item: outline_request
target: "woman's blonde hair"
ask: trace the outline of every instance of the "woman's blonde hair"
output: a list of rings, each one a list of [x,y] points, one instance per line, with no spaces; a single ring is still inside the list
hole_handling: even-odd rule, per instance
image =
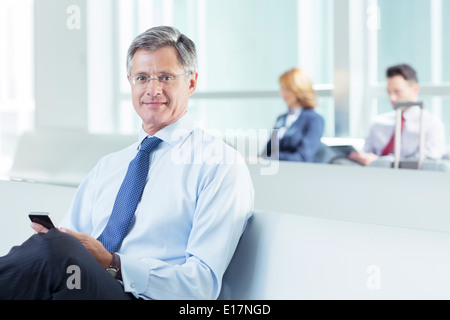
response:
[[[302,70],[298,68],[294,68],[289,70],[279,77],[279,81],[281,86],[293,92],[297,98],[300,105],[304,108],[315,108],[317,104],[317,96],[315,91],[314,91],[312,82],[309,76]]]

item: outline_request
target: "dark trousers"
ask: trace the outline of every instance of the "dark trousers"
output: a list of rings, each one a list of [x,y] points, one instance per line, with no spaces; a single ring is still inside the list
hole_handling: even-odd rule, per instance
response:
[[[0,299],[40,300],[61,299],[100,299],[129,300],[133,298],[131,294],[124,292],[122,285],[110,275],[103,268],[78,240],[69,235],[52,228],[47,234],[35,234],[20,246],[13,247],[8,254],[0,258]]]

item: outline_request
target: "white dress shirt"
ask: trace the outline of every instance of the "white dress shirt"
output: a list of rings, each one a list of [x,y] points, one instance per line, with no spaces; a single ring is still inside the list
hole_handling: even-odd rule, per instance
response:
[[[291,112],[291,109],[286,116],[285,121],[285,123],[281,125],[281,126],[278,130],[278,138],[281,139],[282,139],[285,133],[298,118],[303,110],[302,107],[296,107],[298,108],[294,108]]]
[[[200,129],[194,128],[192,121],[187,114],[175,122],[154,134],[163,141],[156,150],[151,153],[148,180],[129,231],[118,252],[121,259],[121,268],[124,290],[144,299],[216,299],[220,293],[222,277],[230,261],[253,208],[254,191],[248,169],[241,155],[218,138],[209,135]],[[80,185],[70,209],[60,225],[75,231],[88,233],[97,238],[105,228],[112,210],[114,201],[130,162],[136,156],[138,146],[147,135],[142,129],[138,141],[129,147],[102,158]]]
[[[364,151],[373,153],[380,156],[392,137],[395,129],[396,115],[396,111],[392,111],[378,115],[375,119],[370,130],[369,134],[365,141]],[[426,110],[424,110],[425,149],[425,156],[434,159],[440,159],[446,154],[445,133],[444,125],[441,120],[431,114]],[[408,109],[402,114],[405,120],[401,141],[401,157],[418,157],[419,145],[420,123],[421,111],[420,107],[416,106]]]

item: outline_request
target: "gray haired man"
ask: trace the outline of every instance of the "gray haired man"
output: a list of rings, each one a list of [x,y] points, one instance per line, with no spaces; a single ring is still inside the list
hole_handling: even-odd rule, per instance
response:
[[[249,172],[241,156],[220,139],[210,136],[194,125],[187,112],[188,100],[196,88],[198,75],[195,44],[173,27],[157,27],[148,30],[136,38],[130,46],[127,59],[127,76],[131,87],[133,107],[143,122],[138,139],[132,146],[102,158],[80,185],[60,228],[49,230],[33,222],[32,227],[37,233],[20,246],[13,248],[9,254],[0,258],[0,299],[216,299],[221,291],[222,277],[233,255],[240,237],[252,212],[254,192]]]

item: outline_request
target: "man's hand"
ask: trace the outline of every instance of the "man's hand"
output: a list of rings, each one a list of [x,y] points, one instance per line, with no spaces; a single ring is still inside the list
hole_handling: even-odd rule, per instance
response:
[[[105,269],[110,266],[112,259],[112,254],[107,251],[103,246],[102,243],[86,233],[75,232],[65,228],[59,228],[60,231],[68,234],[74,237],[81,242],[81,243],[94,257]]]
[[[74,237],[82,243],[84,247],[88,250],[101,265],[105,268],[109,267],[111,263],[112,259],[112,254],[107,251],[103,246],[102,243],[91,236],[89,234],[85,233],[74,232],[68,229],[64,228],[59,228],[59,231],[66,233]],[[30,227],[37,233],[47,233],[49,230],[38,223],[32,222]]]
[[[47,233],[49,230],[41,225],[37,223],[33,222],[32,221],[30,225],[31,227],[35,232],[36,233]]]
[[[372,153],[365,153],[351,152],[349,155],[349,159],[353,160],[365,166],[369,166],[372,162],[378,158],[378,156]]]

